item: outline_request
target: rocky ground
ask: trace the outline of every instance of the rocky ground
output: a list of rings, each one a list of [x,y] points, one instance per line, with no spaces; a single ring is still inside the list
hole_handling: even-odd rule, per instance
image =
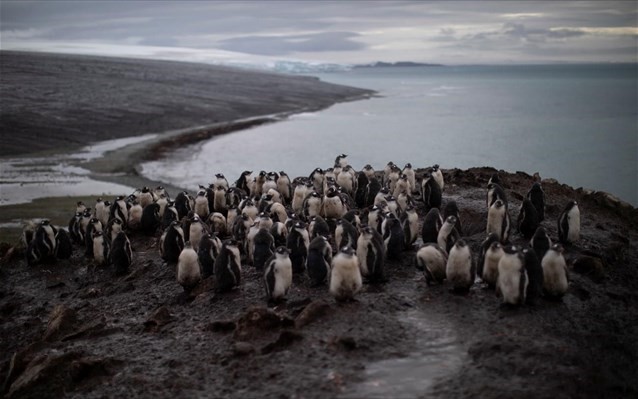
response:
[[[329,295],[326,287],[311,288],[305,279],[296,279],[286,303],[268,308],[259,274],[245,265],[242,288],[227,294],[215,294],[210,280],[205,280],[189,298],[175,280],[175,270],[160,259],[155,237],[132,235],[134,262],[130,275],[115,278],[110,269],[93,269],[77,247],[71,260],[28,268],[18,248],[7,252],[10,245],[3,245],[0,275],[0,375],[4,376],[3,394],[9,397],[135,397],[316,398],[323,397],[364,398],[478,397],[501,398],[566,398],[635,397],[638,393],[638,249],[638,212],[603,193],[579,191],[552,181],[543,181],[547,202],[545,226],[553,240],[557,238],[556,221],[565,203],[573,198],[579,202],[582,222],[580,243],[566,251],[571,270],[569,291],[561,301],[542,300],[536,307],[503,308],[493,292],[477,282],[466,296],[454,295],[447,284],[429,287],[413,265],[414,250],[405,253],[402,260],[386,262],[388,282],[380,286],[366,285],[354,303],[338,304]],[[485,235],[485,188],[492,168],[445,171],[444,201],[455,199],[460,207],[466,238],[475,254]],[[521,200],[533,181],[526,173],[500,174],[509,199],[512,219],[516,220]],[[523,243],[522,236],[514,234],[514,243]],[[69,218],[75,206],[69,203]]]

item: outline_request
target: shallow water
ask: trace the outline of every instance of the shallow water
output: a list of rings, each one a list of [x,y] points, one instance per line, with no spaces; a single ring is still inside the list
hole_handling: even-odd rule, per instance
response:
[[[176,150],[165,159],[143,164],[142,171],[147,177],[195,190],[198,184],[208,184],[216,173],[224,173],[229,180],[235,180],[243,170],[285,170],[290,176],[307,175],[316,167],[331,167],[337,154],[348,153],[350,162],[357,170],[368,163],[379,170],[390,160],[400,165],[410,162],[417,168],[439,163],[442,168],[489,166],[510,171],[539,172],[543,178],[554,178],[569,185],[610,192],[638,206],[638,166],[637,77],[635,65],[590,65],[568,66],[550,66],[403,68],[356,69],[350,72],[319,75],[322,80],[377,90],[382,97],[336,105],[318,113],[296,115],[284,121],[214,138],[206,142]]]
[[[438,378],[448,376],[455,372],[462,364],[465,354],[463,348],[458,344],[456,335],[451,325],[444,320],[426,314],[421,310],[416,309],[399,318],[404,323],[417,328],[419,334],[416,340],[413,353],[406,357],[387,359],[366,365],[364,381],[351,387],[339,397],[343,398],[413,398],[422,397]]]

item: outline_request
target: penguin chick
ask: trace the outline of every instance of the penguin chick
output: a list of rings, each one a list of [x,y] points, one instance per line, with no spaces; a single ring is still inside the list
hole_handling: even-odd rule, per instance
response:
[[[553,299],[559,299],[565,294],[568,288],[568,275],[566,263],[563,255],[564,249],[562,245],[558,244],[554,244],[547,252],[542,259],[541,263],[543,274],[543,289],[546,297]]]
[[[190,242],[186,242],[184,247],[179,256],[177,264],[177,281],[183,288],[185,293],[190,293],[192,289],[197,286],[201,279],[201,272],[197,253],[191,246]]]
[[[362,287],[362,278],[359,267],[359,262],[352,248],[346,246],[340,249],[336,256],[332,260],[330,280],[330,293],[338,301],[343,301],[352,300],[354,296]]]
[[[520,305],[524,304],[528,282],[527,275],[524,264],[524,257],[521,251],[515,246],[506,246],[503,254],[498,264],[498,275],[496,289],[496,294],[502,296],[503,304],[516,305]]]
[[[230,239],[223,242],[221,251],[219,255],[216,259],[214,265],[216,281],[216,290],[219,292],[229,291],[234,288],[239,286],[241,282],[241,262],[239,249],[237,244],[234,240]]]
[[[289,253],[286,247],[280,246],[275,251],[273,255],[265,262],[264,283],[267,297],[269,301],[277,301],[283,299],[287,294],[292,284],[292,278],[293,274],[292,269],[292,263],[289,256]]]
[[[312,286],[317,286],[325,283],[330,273],[332,258],[332,248],[326,237],[321,235],[316,237],[310,242],[306,264],[309,277],[310,277]]]
[[[475,267],[472,261],[472,256],[470,248],[462,238],[456,241],[449,253],[446,265],[446,278],[452,285],[454,292],[467,292],[473,284],[475,277]]]
[[[446,276],[446,268],[448,256],[446,251],[441,248],[438,244],[430,243],[421,247],[416,254],[416,260],[417,268],[424,271],[425,279],[428,286],[434,283],[442,283]]]
[[[356,252],[359,263],[361,274],[367,278],[369,282],[386,282],[384,271],[385,255],[385,248],[382,236],[376,230],[370,226],[364,225],[361,229],[361,233],[358,238],[357,243],[357,248]]]

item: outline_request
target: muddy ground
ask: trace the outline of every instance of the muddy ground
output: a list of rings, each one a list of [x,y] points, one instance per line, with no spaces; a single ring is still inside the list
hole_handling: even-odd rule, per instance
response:
[[[477,282],[466,296],[452,294],[447,284],[427,287],[422,274],[413,267],[414,251],[405,252],[402,260],[386,262],[388,282],[380,286],[366,285],[354,303],[337,304],[324,287],[310,288],[306,279],[296,279],[285,303],[268,309],[259,274],[246,265],[241,288],[229,294],[215,294],[210,280],[203,281],[193,297],[187,298],[175,280],[175,270],[160,259],[155,237],[132,235],[135,262],[129,275],[117,279],[109,269],[93,269],[77,247],[71,260],[28,268],[19,253],[4,258],[0,272],[0,375],[4,376],[3,394],[9,397],[97,397],[346,398],[448,398],[471,397],[506,398],[565,398],[636,397],[638,393],[638,249],[638,212],[615,201],[603,193],[584,192],[550,181],[543,182],[548,204],[543,225],[556,240],[556,219],[567,200],[579,200],[582,223],[580,243],[566,252],[570,263],[583,256],[594,256],[591,269],[570,271],[570,290],[560,302],[543,300],[535,307],[503,308],[493,292]],[[444,200],[457,200],[467,238],[475,255],[485,235],[485,188],[492,168],[445,171]],[[521,199],[533,181],[530,175],[500,173],[510,201],[512,220],[516,220]],[[513,242],[522,243],[522,236],[515,234]],[[75,207],[69,203],[69,218]]]

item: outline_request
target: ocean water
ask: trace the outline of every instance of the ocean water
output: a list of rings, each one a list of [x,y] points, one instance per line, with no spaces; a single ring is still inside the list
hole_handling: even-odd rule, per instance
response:
[[[543,178],[554,178],[571,186],[607,191],[634,205],[638,205],[638,70],[636,64],[610,65],[493,66],[372,68],[317,75],[326,81],[376,90],[380,96],[370,99],[340,104],[316,113],[296,115],[284,121],[230,134],[174,151],[167,158],[142,165],[142,173],[151,178],[195,190],[198,184],[208,184],[216,173],[224,173],[229,180],[235,180],[243,170],[283,170],[292,176],[307,175],[316,167],[331,167],[337,154],[347,153],[350,164],[358,170],[367,163],[380,170],[389,160],[401,165],[410,162],[417,168],[438,163],[443,168],[489,166],[510,171],[539,172]]]

